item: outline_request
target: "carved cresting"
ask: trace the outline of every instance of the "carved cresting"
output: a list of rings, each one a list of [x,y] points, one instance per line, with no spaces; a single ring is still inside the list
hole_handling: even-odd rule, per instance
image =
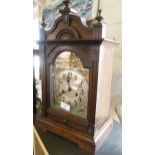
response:
[[[59,10],[59,11],[62,15],[63,16],[63,20],[65,24],[69,24],[69,15],[70,11],[69,4],[73,1],[67,0],[63,1],[63,2],[65,6],[66,7],[62,10]]]

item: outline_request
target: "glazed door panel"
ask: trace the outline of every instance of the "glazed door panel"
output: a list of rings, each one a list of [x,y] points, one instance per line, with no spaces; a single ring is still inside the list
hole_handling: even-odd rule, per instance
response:
[[[54,64],[50,64],[50,106],[53,108],[61,110],[86,119],[87,117],[88,94],[89,84],[89,70],[83,67],[82,63],[80,59],[75,53],[68,51],[63,51],[63,52],[59,54],[55,60]]]

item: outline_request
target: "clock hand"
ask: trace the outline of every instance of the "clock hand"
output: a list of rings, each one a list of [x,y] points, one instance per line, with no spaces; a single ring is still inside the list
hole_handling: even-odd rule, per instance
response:
[[[71,77],[70,78],[69,74],[68,72],[67,79],[68,87],[68,91],[71,91],[72,90],[70,86],[70,83],[71,79],[70,81]]]

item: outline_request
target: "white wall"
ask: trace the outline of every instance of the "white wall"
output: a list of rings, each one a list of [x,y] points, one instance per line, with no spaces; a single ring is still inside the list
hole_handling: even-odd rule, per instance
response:
[[[111,108],[110,113],[113,118],[118,121],[119,121],[115,111],[115,109],[117,105],[117,109],[120,116],[122,115],[121,112],[121,108],[120,104],[122,101],[122,45],[121,47],[122,39],[122,1],[120,0],[100,0],[99,8],[102,9],[102,15],[104,18],[104,20],[107,24],[107,38],[111,39],[115,39],[116,41],[120,42],[120,44],[115,50],[115,52],[113,64],[113,76],[112,80],[111,97]]]
[[[121,94],[122,86],[121,82],[122,80],[122,48],[121,44],[122,40],[122,12],[121,14],[122,8],[122,1],[120,0],[100,0],[99,8],[103,9],[102,10],[102,15],[104,18],[104,20],[107,24],[107,38],[112,39],[114,39],[121,43],[120,44],[117,48],[116,47],[115,53],[113,65],[113,73],[112,90],[112,97],[113,97],[118,94],[120,95]]]

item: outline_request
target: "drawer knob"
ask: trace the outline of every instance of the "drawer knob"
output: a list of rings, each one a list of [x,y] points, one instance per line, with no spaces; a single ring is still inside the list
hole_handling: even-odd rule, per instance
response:
[[[63,119],[63,123],[66,124],[67,124],[68,121],[65,119]]]

